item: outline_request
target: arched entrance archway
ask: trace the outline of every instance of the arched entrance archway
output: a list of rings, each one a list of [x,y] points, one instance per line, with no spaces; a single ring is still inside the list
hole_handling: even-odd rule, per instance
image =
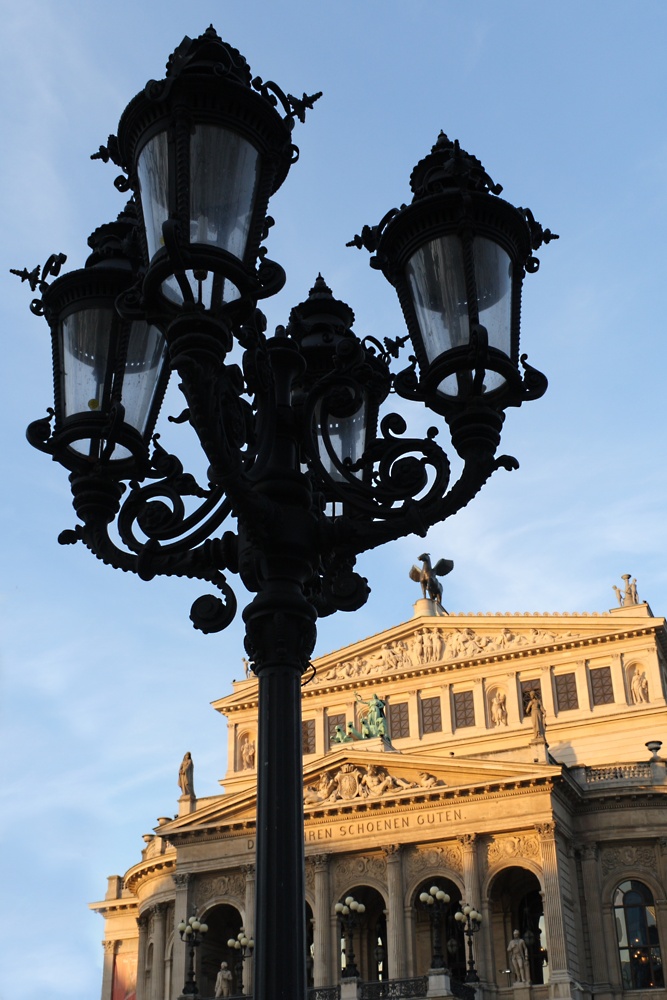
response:
[[[350,895],[366,908],[354,932],[352,942],[356,965],[359,971],[360,978],[366,981],[380,981],[388,979],[387,953],[386,903],[380,892],[370,886],[356,886],[344,893],[343,900]],[[341,934],[339,946],[339,969],[344,970],[346,965],[345,940]]]
[[[426,973],[431,966],[434,948],[434,933],[439,936],[445,967],[449,968],[453,978],[461,981],[465,979],[466,963],[463,931],[461,924],[454,919],[454,915],[461,906],[461,892],[453,881],[442,876],[435,876],[423,881],[416,889],[412,901],[415,916],[413,924],[414,936],[415,974],[421,975]],[[439,922],[435,917],[431,907],[421,902],[419,897],[423,893],[429,893],[432,886],[443,890],[450,898],[450,902],[443,908]]]
[[[528,949],[531,983],[537,985],[549,982],[549,967],[541,888],[537,875],[519,865],[503,869],[493,880],[489,892],[491,923],[490,930],[494,955],[493,967],[496,971],[496,985],[506,987],[511,981],[508,962],[507,946],[517,928]]]
[[[241,974],[237,967],[237,963],[226,942],[231,938],[236,938],[243,924],[241,913],[235,906],[228,904],[221,904],[213,907],[205,913],[204,918],[208,926],[208,931],[199,950],[200,971],[198,977],[199,992],[202,997],[213,997],[215,992],[215,983],[222,961],[226,961],[233,976],[232,985],[232,993],[239,993]],[[247,981],[247,973],[243,970],[242,976]]]

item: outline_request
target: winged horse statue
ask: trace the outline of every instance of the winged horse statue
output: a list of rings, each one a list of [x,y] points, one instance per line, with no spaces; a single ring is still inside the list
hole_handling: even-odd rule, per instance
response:
[[[431,562],[430,554],[424,553],[417,558],[422,562],[421,568],[413,565],[409,573],[410,578],[421,585],[423,597],[428,597],[442,608],[442,585],[436,577],[447,575],[454,568],[454,561],[441,558],[434,566]]]

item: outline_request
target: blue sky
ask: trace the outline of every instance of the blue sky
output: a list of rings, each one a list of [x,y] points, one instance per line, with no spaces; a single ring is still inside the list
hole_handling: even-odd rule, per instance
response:
[[[197,35],[211,23],[246,56],[254,72],[296,94],[323,90],[324,96],[295,136],[302,156],[269,208],[276,221],[268,246],[287,271],[287,288],[265,306],[270,328],[286,321],[290,308],[305,297],[318,272],[356,312],[356,332],[383,337],[403,334],[403,322],[393,289],[346,240],[408,198],[410,170],[443,130],[480,158],[509,201],[528,207],[562,238],[541,251],[542,268],[524,283],[523,348],[551,382],[547,396],[508,415],[501,449],[520,459],[519,472],[497,474],[469,508],[422,540],[409,538],[359,560],[373,590],[366,609],[321,623],[319,653],[409,618],[417,592],[406,571],[424,547],[457,563],[444,588],[450,611],[604,611],[613,605],[612,585],[630,571],[656,614],[667,610],[664,342],[663,325],[667,219],[667,144],[665,120],[667,9],[661,0],[632,5],[614,0],[475,0],[245,1],[116,0],[114,4],[76,0],[2,0],[3,58],[0,64],[2,255],[4,486],[0,501],[5,536],[1,598],[4,785],[2,824],[6,926],[0,940],[1,995],[89,1000],[100,989],[102,921],[86,905],[104,895],[107,874],[122,873],[140,856],[141,836],[177,807],[177,770],[185,749],[193,752],[197,793],[213,795],[226,769],[226,725],[209,707],[241,673],[242,633],[238,622],[220,636],[204,637],[190,628],[188,607],[202,589],[189,581],[157,580],[147,584],[105,567],[80,547],[58,547],[57,533],[75,523],[66,474],[26,444],[23,429],[52,402],[47,324],[28,313],[29,293],[7,269],[41,264],[54,250],[68,254],[68,268],[83,264],[88,233],[120,212],[124,199],[113,189],[114,168],[88,158],[115,128],[124,106],[149,78],[161,78],[166,59],[185,34]],[[176,392],[163,412],[179,412]]]

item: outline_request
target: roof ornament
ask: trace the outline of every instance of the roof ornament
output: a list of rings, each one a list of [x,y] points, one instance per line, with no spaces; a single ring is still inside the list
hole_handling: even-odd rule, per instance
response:
[[[624,591],[615,585],[613,587],[620,607],[634,606],[640,603],[637,592],[637,583],[636,578],[631,579],[631,574],[622,574],[621,578],[625,581]]]
[[[441,558],[434,566],[431,562],[430,554],[424,553],[417,558],[422,562],[421,568],[413,565],[409,573],[410,578],[421,585],[423,598],[429,598],[442,608],[442,585],[436,576],[444,576],[451,572],[454,567],[454,561]]]

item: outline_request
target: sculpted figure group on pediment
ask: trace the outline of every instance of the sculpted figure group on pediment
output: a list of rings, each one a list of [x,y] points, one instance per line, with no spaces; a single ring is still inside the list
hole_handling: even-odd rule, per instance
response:
[[[340,768],[322,772],[318,782],[308,785],[304,789],[304,804],[309,805],[342,800],[348,801],[357,798],[375,798],[389,793],[411,789],[427,789],[445,785],[444,781],[426,772],[421,772],[416,782],[391,774],[384,768],[371,764],[366,767],[345,762]]]
[[[423,628],[416,631],[413,636],[384,644],[377,650],[335,664],[315,677],[313,682],[321,683],[386,673],[421,665],[477,656],[531,646],[550,644],[578,637],[579,633],[571,632],[556,633],[533,627],[524,632],[514,632],[508,626],[493,635],[479,633],[469,627],[446,631],[440,628]]]

